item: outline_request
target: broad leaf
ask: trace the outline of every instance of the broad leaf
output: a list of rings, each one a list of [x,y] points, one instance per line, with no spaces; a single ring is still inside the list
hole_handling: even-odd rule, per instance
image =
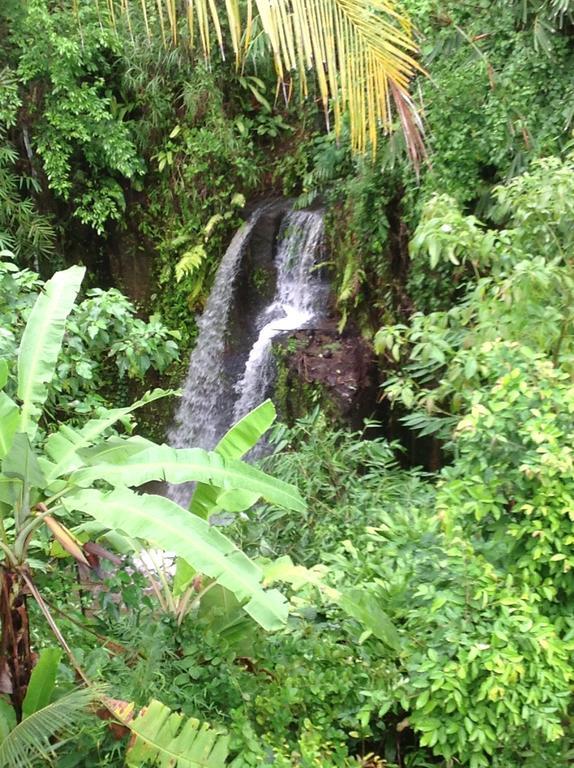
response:
[[[14,709],[5,698],[0,697],[0,745],[8,735],[12,729],[16,726],[17,722],[16,714]]]
[[[263,571],[218,530],[203,520],[166,498],[149,494],[139,495],[126,488],[118,488],[108,494],[95,490],[77,491],[64,498],[63,502],[66,509],[80,511],[94,518],[105,527],[123,532],[133,538],[144,540],[157,547],[174,553],[199,571],[214,579],[235,594],[238,600],[244,604],[245,611],[268,631],[278,629],[285,623],[287,616],[287,604],[283,596],[276,590],[263,590],[262,583]]]
[[[15,402],[3,392],[0,392],[0,458],[3,458],[9,452],[13,438],[16,432],[20,418],[19,410]]]
[[[228,735],[219,733],[206,723],[202,723],[194,718],[186,718],[182,715],[174,712],[160,702],[153,700],[133,721],[125,723],[133,735],[126,757],[126,765],[130,768],[139,768],[144,765],[155,766],[162,768],[224,768],[228,752]]]
[[[249,509],[260,498],[260,494],[253,492],[238,489],[234,489],[220,492],[217,496],[215,502],[217,507],[227,512],[236,513]],[[211,486],[204,486],[210,489]]]
[[[223,458],[234,459],[241,458],[252,449],[272,425],[276,417],[276,410],[271,400],[267,400],[254,409],[234,425],[230,429],[221,439],[215,449]]]
[[[111,427],[134,411],[158,399],[174,394],[172,391],[157,389],[147,393],[139,400],[127,407],[107,410],[99,419],[91,419],[79,430],[73,429],[64,424],[60,426],[59,430],[50,436],[46,442],[46,452],[56,464],[47,475],[47,482],[50,483],[57,478],[83,466],[84,462],[77,453],[91,446]]]
[[[273,423],[276,417],[275,407],[271,401],[267,400],[244,417],[229,430],[218,443],[214,451],[226,459],[240,459],[253,448]],[[221,494],[221,489],[204,483],[199,483],[196,488],[191,501],[190,510],[206,520],[218,507],[230,512],[241,511],[250,507],[257,501],[258,495],[252,494],[244,496],[242,505],[238,507],[238,497],[230,500],[226,493]]]
[[[18,359],[18,396],[22,403],[19,431],[26,432],[33,438],[36,432],[36,425],[33,420],[39,415],[48,393],[47,385],[51,382],[64,337],[66,320],[73,306],[81,285],[86,269],[77,265],[55,274],[46,284],[43,292],[38,297],[30,314],[20,345]]]
[[[190,585],[193,580],[197,575],[197,571],[187,561],[180,557],[177,557],[175,563],[175,573],[173,578],[172,589],[173,595],[176,597],[183,595]]]
[[[17,433],[14,437],[11,448],[2,463],[2,471],[5,476],[9,478],[15,478],[22,481],[28,487],[34,487],[39,488],[45,486],[45,479],[37,458],[31,447],[29,436],[24,433]]]
[[[57,648],[46,648],[41,651],[39,660],[33,670],[23,703],[23,718],[26,718],[49,704],[55,684],[57,669],[62,656],[62,651]]]
[[[164,481],[175,484],[191,481],[198,481],[215,485],[225,490],[240,489],[261,496],[270,502],[286,508],[301,511],[305,511],[305,504],[297,490],[292,486],[282,481],[275,479],[256,469],[240,461],[226,460],[217,454],[197,448],[187,449],[177,449],[164,445],[158,446],[154,446],[125,459],[99,463],[77,471],[71,475],[70,481],[79,486],[86,487],[92,485],[95,480],[104,480],[111,485],[139,486],[151,481]]]

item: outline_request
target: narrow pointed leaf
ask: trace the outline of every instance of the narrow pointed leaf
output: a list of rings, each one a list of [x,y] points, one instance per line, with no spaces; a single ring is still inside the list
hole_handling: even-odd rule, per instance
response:
[[[45,648],[40,652],[40,656],[38,661],[32,672],[30,680],[23,703],[23,718],[26,718],[49,704],[54,688],[58,666],[62,656],[62,651],[58,648]]]

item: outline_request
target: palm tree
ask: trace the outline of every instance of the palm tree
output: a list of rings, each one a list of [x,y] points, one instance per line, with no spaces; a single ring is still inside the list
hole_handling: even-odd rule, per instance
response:
[[[178,30],[182,13],[186,15],[189,43],[194,46],[197,40],[207,58],[211,55],[212,39],[216,39],[223,56],[227,47],[232,49],[239,67],[245,63],[255,37],[262,33],[274,62],[279,82],[286,86],[296,73],[302,98],[307,97],[310,76],[315,80],[327,119],[333,116],[336,133],[340,132],[344,115],[348,115],[352,145],[355,151],[376,150],[379,127],[388,133],[394,129],[398,118],[409,154],[416,167],[424,153],[421,121],[409,92],[409,84],[419,67],[415,58],[417,50],[410,21],[398,11],[394,0],[224,0],[121,0],[107,0],[107,16],[114,25],[122,15],[131,29],[130,14],[137,13],[141,15],[149,37],[156,22],[165,44],[178,44]]]

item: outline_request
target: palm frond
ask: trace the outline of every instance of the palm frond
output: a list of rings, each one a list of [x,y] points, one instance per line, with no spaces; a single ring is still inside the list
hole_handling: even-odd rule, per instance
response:
[[[95,687],[74,691],[32,714],[17,725],[0,744],[0,768],[32,768],[40,763],[45,766],[53,757],[58,745],[51,742],[55,736],[62,738],[76,730],[81,716],[87,708],[101,694]]]
[[[279,80],[284,84],[296,74],[302,97],[308,96],[310,79],[317,83],[319,96],[328,119],[333,114],[336,133],[340,132],[345,114],[349,114],[351,143],[355,151],[376,150],[379,129],[389,132],[395,129],[395,110],[411,157],[416,166],[424,155],[421,118],[409,93],[409,83],[420,67],[415,59],[418,51],[410,23],[398,10],[394,0],[247,0],[246,4],[235,0],[225,0],[225,12],[220,12],[214,0],[185,0],[190,45],[196,45],[197,40],[207,58],[212,55],[212,40],[216,40],[223,55],[228,40],[239,67],[253,40],[255,30],[262,29],[272,55]],[[178,20],[174,0],[157,0],[156,14],[161,25],[162,37],[167,42],[166,25],[171,31],[171,42],[177,42]],[[146,0],[131,0],[134,12],[146,7]],[[124,0],[113,17],[126,12],[128,1]],[[147,30],[152,11],[151,4],[145,20]]]

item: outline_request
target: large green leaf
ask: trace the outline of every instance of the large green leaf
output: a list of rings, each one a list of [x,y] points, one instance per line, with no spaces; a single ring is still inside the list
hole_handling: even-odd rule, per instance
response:
[[[187,449],[176,449],[165,445],[155,446],[125,458],[112,455],[112,460],[99,462],[93,466],[78,470],[71,475],[70,481],[82,487],[91,486],[95,480],[104,480],[112,485],[138,486],[151,481],[164,481],[175,484],[191,481],[198,481],[215,485],[225,490],[238,489],[262,496],[268,501],[289,509],[305,511],[305,504],[296,488],[240,461],[226,460],[216,453],[197,448]]]
[[[46,648],[41,651],[39,659],[32,672],[24,700],[22,710],[24,718],[28,717],[49,704],[54,688],[58,666],[62,656],[62,651],[58,648]]]
[[[105,431],[134,411],[158,399],[174,394],[173,391],[157,389],[147,393],[139,400],[127,407],[107,410],[99,418],[89,420],[79,431],[64,424],[60,426],[59,430],[51,435],[46,442],[46,452],[55,463],[47,474],[48,483],[84,465],[84,461],[80,456],[78,452],[91,446],[98,440]]]
[[[15,402],[3,392],[0,392],[0,458],[2,458],[9,452],[13,438],[16,432],[20,418],[19,410]]]
[[[271,400],[267,400],[247,414],[233,426],[229,430],[221,439],[215,449],[223,458],[234,459],[242,458],[248,451],[252,449],[272,425],[276,417],[276,410]]]
[[[48,385],[52,380],[57,360],[60,352],[65,331],[66,320],[73,306],[81,285],[86,269],[76,265],[57,273],[46,283],[44,290],[37,299],[32,310],[25,328],[20,345],[18,359],[18,388],[17,393],[22,403],[19,431],[29,433],[32,438],[36,432],[36,425],[34,421],[39,414],[48,394]]]
[[[276,417],[275,407],[271,401],[267,400],[244,417],[232,427],[223,437],[216,446],[215,451],[225,459],[240,459],[253,448],[273,423]],[[189,509],[194,513],[206,519],[219,507],[232,512],[241,511],[250,507],[258,498],[257,494],[251,493],[243,496],[240,505],[238,496],[228,499],[227,494],[221,492],[221,488],[204,483],[199,483],[196,488]]]
[[[126,755],[126,765],[130,768],[140,768],[144,765],[155,766],[162,768],[224,768],[228,753],[228,735],[219,733],[206,723],[202,723],[194,718],[186,718],[181,714],[173,712],[159,701],[153,700],[135,719],[127,724],[134,736]]]
[[[15,478],[23,482],[26,487],[33,487],[40,488],[45,485],[45,478],[36,456],[30,445],[30,440],[28,435],[24,433],[17,433],[14,437],[10,450],[2,462],[2,472],[8,478]]]
[[[263,576],[262,569],[251,560],[217,529],[170,500],[162,497],[149,494],[141,495],[121,486],[108,494],[95,490],[76,491],[63,499],[64,506],[71,511],[80,511],[94,518],[106,528],[123,532],[133,538],[140,539],[183,558],[197,570],[212,578],[235,594],[248,614],[266,629],[273,630],[280,628],[287,619],[287,605],[283,596],[276,590],[264,590],[261,584]]]

